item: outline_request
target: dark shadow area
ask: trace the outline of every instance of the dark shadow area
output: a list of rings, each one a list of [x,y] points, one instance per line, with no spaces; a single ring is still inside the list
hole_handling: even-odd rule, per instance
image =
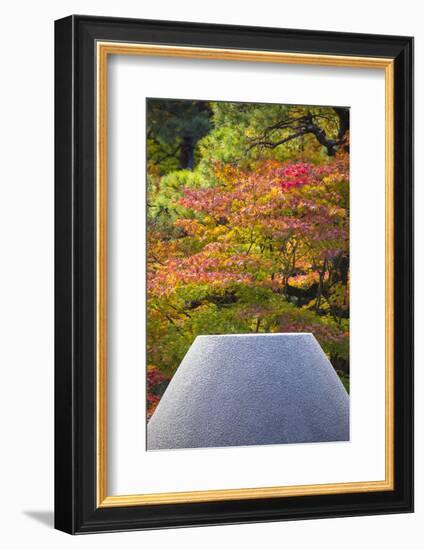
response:
[[[52,511],[24,510],[23,514],[43,524],[48,527],[53,528],[54,526],[54,512]]]

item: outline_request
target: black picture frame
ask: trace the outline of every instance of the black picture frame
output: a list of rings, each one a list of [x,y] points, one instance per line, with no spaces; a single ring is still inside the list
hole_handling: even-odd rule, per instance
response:
[[[409,37],[371,35],[284,29],[141,20],[73,15],[55,22],[55,527],[71,534],[187,526],[207,525],[408,512],[413,511],[413,39]],[[95,45],[98,40],[246,50],[319,54],[327,55],[389,58],[394,60],[394,319],[394,490],[370,492],[138,506],[97,507],[96,454],[96,133],[96,52]]]

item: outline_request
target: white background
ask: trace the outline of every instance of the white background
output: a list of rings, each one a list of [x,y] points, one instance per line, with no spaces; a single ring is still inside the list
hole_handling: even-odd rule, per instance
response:
[[[424,509],[424,402],[422,398],[424,346],[422,312],[424,308],[422,285],[417,284],[416,423],[416,513],[407,515],[338,519],[266,524],[73,537],[51,530],[53,496],[53,138],[53,20],[71,13],[184,20],[359,32],[416,35],[416,87],[417,107],[416,151],[419,159],[424,146],[422,98],[424,94],[424,33],[419,3],[412,0],[376,2],[358,0],[354,3],[304,1],[300,4],[264,0],[257,2],[218,0],[212,2],[159,0],[155,2],[136,3],[129,0],[18,2],[2,7],[2,68],[0,112],[1,129],[0,200],[1,269],[0,274],[1,334],[0,357],[3,378],[0,387],[1,450],[0,457],[0,541],[5,548],[11,549],[31,546],[42,548],[129,548],[152,547],[156,549],[227,548],[234,546],[252,549],[265,545],[291,548],[344,549],[369,548],[377,545],[386,549],[422,548]],[[416,224],[416,280],[421,282],[424,276],[422,246],[424,219],[419,215]],[[422,164],[416,163],[416,199],[419,210],[424,198],[421,182],[424,176]]]
[[[385,99],[384,70],[310,67],[287,65],[122,56],[112,58],[108,66],[109,89],[108,241],[109,259],[108,402],[109,412],[108,447],[108,495],[167,492],[382,480],[385,474],[384,438],[385,434],[384,382],[385,332]],[[312,104],[345,105],[351,108],[350,132],[351,214],[350,241],[351,267],[351,346],[350,441],[301,445],[285,445],[150,452],[145,451],[145,188],[145,97],[164,97]],[[376,142],[372,148],[368,143],[370,128]],[[372,231],[369,226],[364,220],[372,220]],[[370,272],[375,283],[370,285]]]

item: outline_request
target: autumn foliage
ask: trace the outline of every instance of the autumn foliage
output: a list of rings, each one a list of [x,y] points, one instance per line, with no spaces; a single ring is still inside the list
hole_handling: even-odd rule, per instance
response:
[[[340,148],[335,155],[327,155],[313,137],[306,135],[302,143],[287,142],[283,152],[259,150],[229,161],[223,158],[213,140],[217,132],[233,132],[234,119],[226,120],[216,104],[210,104],[208,132],[196,142],[193,151],[194,168],[181,170],[172,167],[172,159],[148,165],[148,242],[147,247],[148,331],[148,417],[152,414],[167,384],[196,336],[202,334],[261,332],[313,332],[346,384],[348,377],[349,323],[349,161],[347,147]],[[250,130],[240,125],[249,152]],[[159,157],[158,148],[164,144],[158,139],[149,146]],[[332,127],[324,127],[331,134]]]

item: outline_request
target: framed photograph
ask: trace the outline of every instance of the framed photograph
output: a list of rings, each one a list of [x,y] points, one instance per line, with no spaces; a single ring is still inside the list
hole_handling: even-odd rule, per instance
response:
[[[55,526],[71,534],[125,530],[405,512],[413,510],[413,174],[412,170],[413,38],[402,37],[78,16],[70,16],[55,23]]]

